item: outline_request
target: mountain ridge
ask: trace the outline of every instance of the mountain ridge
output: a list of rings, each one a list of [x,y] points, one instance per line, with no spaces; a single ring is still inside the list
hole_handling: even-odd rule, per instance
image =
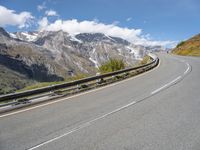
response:
[[[95,75],[97,72],[97,68],[103,63],[107,61],[111,58],[122,59],[126,63],[128,67],[132,66],[142,58],[146,53],[151,48],[140,45],[135,45],[121,38],[116,37],[112,37],[101,33],[82,33],[74,35],[71,35],[61,30],[57,31],[30,31],[22,32],[8,33],[2,28],[0,28],[0,64],[7,68],[11,74],[7,76],[12,76],[12,71],[16,72],[21,75],[18,77],[25,77],[29,81],[38,82],[61,81],[70,77],[74,75],[82,74]],[[17,87],[27,86],[23,81],[23,85]],[[2,79],[6,75],[2,73]],[[14,88],[13,92],[20,88]],[[11,83],[13,80],[10,78]],[[31,84],[28,81],[27,84]],[[22,78],[16,82],[21,80]],[[2,89],[5,87],[1,87]]]
[[[185,41],[180,42],[172,51],[173,54],[183,55],[194,56],[200,56],[200,34],[198,34]]]

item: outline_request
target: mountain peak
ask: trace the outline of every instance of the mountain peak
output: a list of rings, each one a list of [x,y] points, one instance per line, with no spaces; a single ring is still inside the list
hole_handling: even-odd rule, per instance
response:
[[[10,35],[6,32],[4,28],[0,27],[0,35],[7,36],[5,37],[10,37]]]

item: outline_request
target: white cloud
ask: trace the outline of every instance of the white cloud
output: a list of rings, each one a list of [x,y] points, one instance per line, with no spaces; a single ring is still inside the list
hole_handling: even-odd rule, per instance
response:
[[[134,29],[122,28],[117,26],[113,24],[104,24],[99,22],[91,21],[83,21],[79,22],[75,19],[69,20],[63,20],[59,19],[52,23],[51,23],[44,27],[40,27],[41,30],[45,30],[54,31],[62,30],[68,32],[69,34],[88,33],[103,33],[111,36],[115,36],[125,38],[125,37],[127,38],[136,37],[141,34],[141,29]]]
[[[125,20],[128,22],[132,20],[132,17],[130,17]]]
[[[100,22],[92,21],[86,21],[88,20],[82,21],[77,21],[76,19],[68,20],[63,20],[59,19],[52,23],[49,23],[46,17],[44,17],[39,23],[39,30],[55,31],[62,30],[69,33],[69,34],[74,35],[80,33],[103,33],[107,35],[112,36],[119,37],[127,40],[135,44],[149,45],[153,46],[154,45],[160,45],[162,46],[171,45],[175,43],[172,41],[151,41],[148,34],[146,36],[142,34],[142,29],[134,29],[124,28],[120,27],[115,24],[105,24]]]
[[[18,28],[20,28],[29,27],[32,19],[35,18],[30,14],[32,13],[24,11],[20,13],[17,13],[13,10],[8,9],[5,7],[0,5],[0,26],[4,26],[9,25],[18,26]]]
[[[58,16],[57,12],[53,10],[47,10],[46,12],[45,10],[45,14],[48,16]]]
[[[37,10],[40,11],[46,9],[46,2],[41,3],[43,4],[37,6]]]
[[[42,29],[46,28],[48,25],[48,21],[47,17],[43,17],[40,21],[39,19],[38,25],[39,23],[39,28]]]

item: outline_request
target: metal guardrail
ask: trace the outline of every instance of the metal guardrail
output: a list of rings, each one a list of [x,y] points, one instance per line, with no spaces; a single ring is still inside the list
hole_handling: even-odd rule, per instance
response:
[[[156,57],[155,59],[155,54],[153,58],[152,55],[148,55],[153,59],[153,61],[147,64],[141,66],[125,69],[109,73],[107,73],[100,75],[90,77],[65,83],[54,85],[46,87],[36,89],[32,90],[29,90],[21,92],[9,94],[4,95],[0,96],[0,102],[8,101],[11,100],[15,100],[21,98],[25,98],[27,97],[36,95],[46,93],[52,91],[60,90],[63,89],[78,85],[86,83],[97,80],[101,80],[107,77],[110,77],[122,74],[123,73],[127,73],[132,71],[136,71],[142,69],[144,70],[140,72],[145,72],[146,70],[144,69],[149,68],[153,68],[158,65],[159,61],[160,60]]]

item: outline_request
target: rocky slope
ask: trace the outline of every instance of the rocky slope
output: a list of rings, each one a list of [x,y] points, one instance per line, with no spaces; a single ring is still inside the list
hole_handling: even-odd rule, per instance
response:
[[[21,73],[15,71],[5,66],[0,64],[0,94],[3,94],[13,92],[17,90],[15,89],[20,89],[28,85],[34,84],[36,82],[30,79],[25,75]]]
[[[22,81],[24,79],[20,86],[13,86],[16,88],[11,87],[12,91],[19,89],[33,82],[59,81],[74,75],[82,73],[92,75],[96,74],[98,66],[107,61],[111,58],[123,59],[127,66],[131,66],[144,56],[146,52],[149,47],[145,47],[140,45],[135,45],[121,38],[108,36],[100,33],[83,33],[75,35],[69,35],[68,33],[61,31],[21,32],[17,32],[8,34],[3,28],[0,28],[0,64],[5,68],[2,70],[8,70],[6,74],[1,73],[1,78],[4,79],[7,73],[10,79],[6,78],[12,83],[14,80],[18,82]],[[6,87],[0,83],[1,89]],[[13,84],[6,84],[12,86]],[[4,82],[2,79],[0,82]]]
[[[38,36],[32,39],[32,43],[49,50],[54,54],[55,58],[55,62],[61,65],[65,69],[75,73],[81,73],[79,72],[93,74],[97,71],[93,68],[97,67],[107,60],[112,57],[122,59],[129,65],[134,64],[137,60],[142,58],[146,51],[146,47],[141,46],[137,45],[137,46],[132,44],[127,41],[120,38],[107,36],[103,34],[99,33],[89,34],[90,33],[85,33],[74,35],[69,35],[68,33],[61,31],[44,31],[33,34]],[[29,32],[21,33],[17,33],[11,33],[12,37],[25,40],[30,38],[21,37]],[[34,33],[30,33],[32,34],[27,37],[29,37]]]
[[[65,70],[58,64],[53,61],[54,55],[48,50],[31,43],[11,38],[9,34],[2,28],[0,28],[0,63],[1,67],[0,72],[0,79],[1,77],[0,84],[0,94],[4,93],[3,94],[15,91],[15,90],[20,89],[35,82],[50,81],[56,81],[63,80],[62,72],[65,73]]]
[[[190,40],[183,41],[177,45],[175,49],[172,50],[172,53],[180,55],[196,56],[200,56],[200,34],[199,34],[195,36],[189,39]]]

